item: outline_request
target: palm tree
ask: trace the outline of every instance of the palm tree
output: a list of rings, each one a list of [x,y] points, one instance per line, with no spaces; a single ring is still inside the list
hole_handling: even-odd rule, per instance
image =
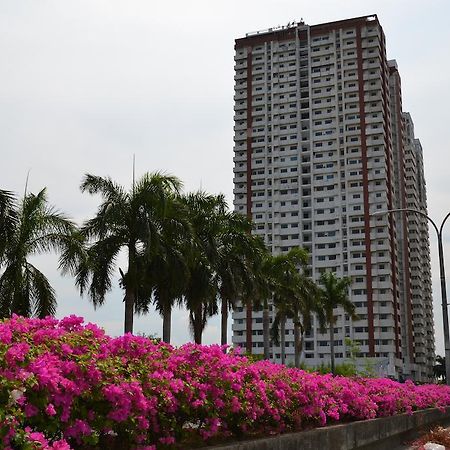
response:
[[[300,357],[303,347],[303,342],[304,334],[311,326],[311,317],[313,313],[316,313],[320,323],[324,324],[324,317],[319,300],[318,289],[317,285],[309,278],[304,273],[308,259],[308,255],[306,251],[302,249],[293,249],[287,254],[275,257],[273,273],[275,277],[274,290],[274,305],[277,311],[275,317],[272,327],[272,336],[276,344],[280,343],[279,334],[281,334],[281,355],[282,363],[285,364],[285,325],[287,317],[293,320],[294,328],[294,356],[295,367],[300,367]]]
[[[280,287],[279,284],[281,272],[280,270],[282,263],[281,262],[285,255],[274,256],[267,250],[255,263],[253,267],[252,294],[248,297],[252,299],[247,306],[247,314],[250,309],[249,319],[253,310],[262,310],[263,336],[263,351],[264,359],[270,359],[270,320],[269,301],[272,300],[276,290]],[[249,345],[251,349],[252,341]],[[252,329],[250,335],[252,338]]]
[[[227,334],[228,328],[228,312],[235,307],[236,301],[244,299],[244,293],[254,278],[257,263],[267,251],[262,239],[251,234],[251,223],[246,217],[234,212],[223,214],[222,220],[223,226],[218,238],[218,257],[215,266],[215,274],[217,281],[221,303],[221,344],[226,346],[228,338]]]
[[[263,324],[268,324],[263,326],[264,342],[264,349],[265,358],[269,359],[269,350],[267,346],[270,340],[268,328],[269,324],[268,307],[266,300],[269,296],[270,286],[269,279],[267,275],[267,261],[270,256],[269,250],[265,245],[263,240],[257,236],[252,236],[254,249],[248,261],[247,271],[243,272],[240,300],[246,311],[246,343],[245,345],[247,354],[252,354],[253,346],[253,310],[258,310],[263,309],[263,315],[266,320],[263,320]]]
[[[191,224],[194,235],[192,250],[188,257],[189,277],[184,294],[185,304],[189,312],[189,320],[195,343],[201,344],[202,336],[208,318],[218,312],[218,304],[217,300],[219,287],[218,278],[215,274],[216,267],[219,256],[219,237],[223,229],[223,219],[227,206],[223,195],[213,196],[200,191],[183,196],[182,200],[187,212],[187,217]]]
[[[355,313],[355,306],[350,300],[348,296],[349,288],[351,284],[351,279],[348,277],[339,278],[332,272],[323,272],[320,277],[319,282],[322,285],[320,295],[323,309],[325,313],[326,322],[329,326],[331,358],[331,371],[334,375],[335,369],[334,340],[334,326],[336,319],[333,312],[336,307],[341,306],[345,312],[355,320],[357,316]]]
[[[252,313],[253,309],[259,310],[262,309],[263,337],[263,351],[264,359],[270,359],[270,329],[269,302],[273,297],[277,282],[276,259],[278,257],[273,257],[267,249],[266,249],[253,264],[252,293],[248,298],[247,307],[248,322],[252,325]],[[250,349],[252,349],[252,328],[247,336],[250,340]]]
[[[311,279],[302,274],[300,278],[297,295],[292,297],[291,308],[291,312],[294,325],[295,366],[300,368],[300,356],[303,349],[304,337],[305,332],[311,329],[313,313],[322,329],[326,323],[324,311],[320,299],[319,289],[316,283]]]
[[[2,238],[0,246],[0,266],[3,270],[0,277],[0,317],[9,317],[14,313],[26,316],[36,316],[42,318],[46,316],[55,314],[57,305],[54,290],[46,276],[28,259],[35,255],[57,251],[61,253],[59,263],[59,267],[64,273],[72,271],[76,251],[81,252],[81,242],[77,234],[76,225],[60,212],[48,205],[46,191],[42,189],[37,195],[30,193],[24,195],[22,202],[16,207],[12,194],[2,191],[0,195],[0,228],[2,232]]]
[[[291,307],[290,302],[284,302],[280,301],[273,305],[276,309],[276,313],[272,325],[271,330],[272,339],[275,345],[280,346],[281,360],[281,364],[285,365],[286,356],[285,331],[287,318],[292,316]]]
[[[125,314],[124,325],[124,333],[132,333],[135,307],[150,302],[153,286],[145,278],[146,268],[160,252],[164,238],[163,230],[169,226],[177,226],[180,221],[176,209],[171,205],[181,188],[181,182],[175,177],[155,172],[146,174],[128,191],[110,179],[89,174],[85,175],[81,185],[81,191],[101,195],[102,201],[94,218],[87,221],[81,231],[90,244],[86,260],[78,267],[77,282],[81,294],[87,293],[95,307],[103,305],[106,293],[111,289],[113,276],[119,254],[123,249],[127,255],[127,268],[125,273],[120,269],[120,284],[124,291]]]
[[[176,303],[181,304],[183,295],[189,276],[188,260],[187,257],[190,251],[192,232],[189,221],[185,217],[185,212],[179,200],[175,198],[169,205],[174,212],[169,215],[173,218],[176,213],[179,220],[170,222],[168,226],[164,226],[161,231],[163,236],[160,242],[160,248],[145,268],[145,281],[150,284],[150,289],[153,289],[153,303],[157,310],[163,318],[163,332],[162,340],[169,344],[171,340],[171,323],[172,309]],[[138,312],[148,312],[149,304],[137,305]]]

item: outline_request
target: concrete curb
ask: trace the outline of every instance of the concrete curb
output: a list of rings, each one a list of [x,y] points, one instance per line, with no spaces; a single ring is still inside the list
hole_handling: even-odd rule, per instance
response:
[[[224,445],[209,447],[210,450],[345,450],[382,450],[391,449],[408,439],[414,439],[418,431],[423,427],[446,423],[450,423],[450,406],[443,412],[435,408],[417,411],[410,415],[404,414],[383,418],[353,422],[346,424],[330,426],[302,432],[284,434],[273,437],[231,443]]]

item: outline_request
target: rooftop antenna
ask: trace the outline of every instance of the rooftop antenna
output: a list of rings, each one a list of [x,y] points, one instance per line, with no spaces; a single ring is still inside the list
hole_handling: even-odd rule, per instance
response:
[[[134,196],[135,186],[135,154],[133,154],[132,172],[132,186],[133,194]]]
[[[24,198],[26,197],[27,193],[29,178],[30,173],[31,169],[29,169],[27,173],[25,185],[24,194]]]

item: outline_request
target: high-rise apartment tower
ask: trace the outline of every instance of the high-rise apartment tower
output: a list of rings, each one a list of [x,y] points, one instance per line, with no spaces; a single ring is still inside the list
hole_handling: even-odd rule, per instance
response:
[[[413,214],[372,214],[394,208],[415,208],[426,212],[426,198],[421,145],[415,138],[410,114],[402,112],[400,76],[395,62],[386,59],[385,37],[377,16],[373,15],[311,26],[302,22],[248,34],[235,42],[234,208],[254,220],[254,234],[260,234],[275,255],[296,247],[305,247],[310,253],[310,273],[316,281],[323,271],[333,271],[339,276],[349,276],[352,280],[350,295],[360,320],[354,321],[336,308],[335,347],[337,363],[345,361],[349,356],[345,337],[360,345],[360,364],[369,357],[375,371],[381,374],[424,381],[430,379],[434,356],[434,344],[428,227],[425,219]],[[302,356],[304,363],[315,366],[329,362],[330,348],[327,333],[322,335],[315,322],[313,328],[307,333]],[[238,306],[233,315],[233,344],[245,346],[245,308]],[[263,353],[262,312],[253,312],[253,353]],[[294,354],[293,327],[289,321],[286,331],[286,350],[288,361]],[[271,360],[280,361],[280,348],[271,344]]]

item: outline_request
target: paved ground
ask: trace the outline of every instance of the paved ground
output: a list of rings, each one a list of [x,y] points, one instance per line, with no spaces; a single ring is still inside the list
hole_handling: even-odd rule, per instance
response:
[[[412,450],[412,447],[410,445],[404,444],[405,445],[401,445],[396,447],[392,449],[389,450]],[[449,431],[450,431],[450,427],[447,427],[449,428],[445,428]]]

